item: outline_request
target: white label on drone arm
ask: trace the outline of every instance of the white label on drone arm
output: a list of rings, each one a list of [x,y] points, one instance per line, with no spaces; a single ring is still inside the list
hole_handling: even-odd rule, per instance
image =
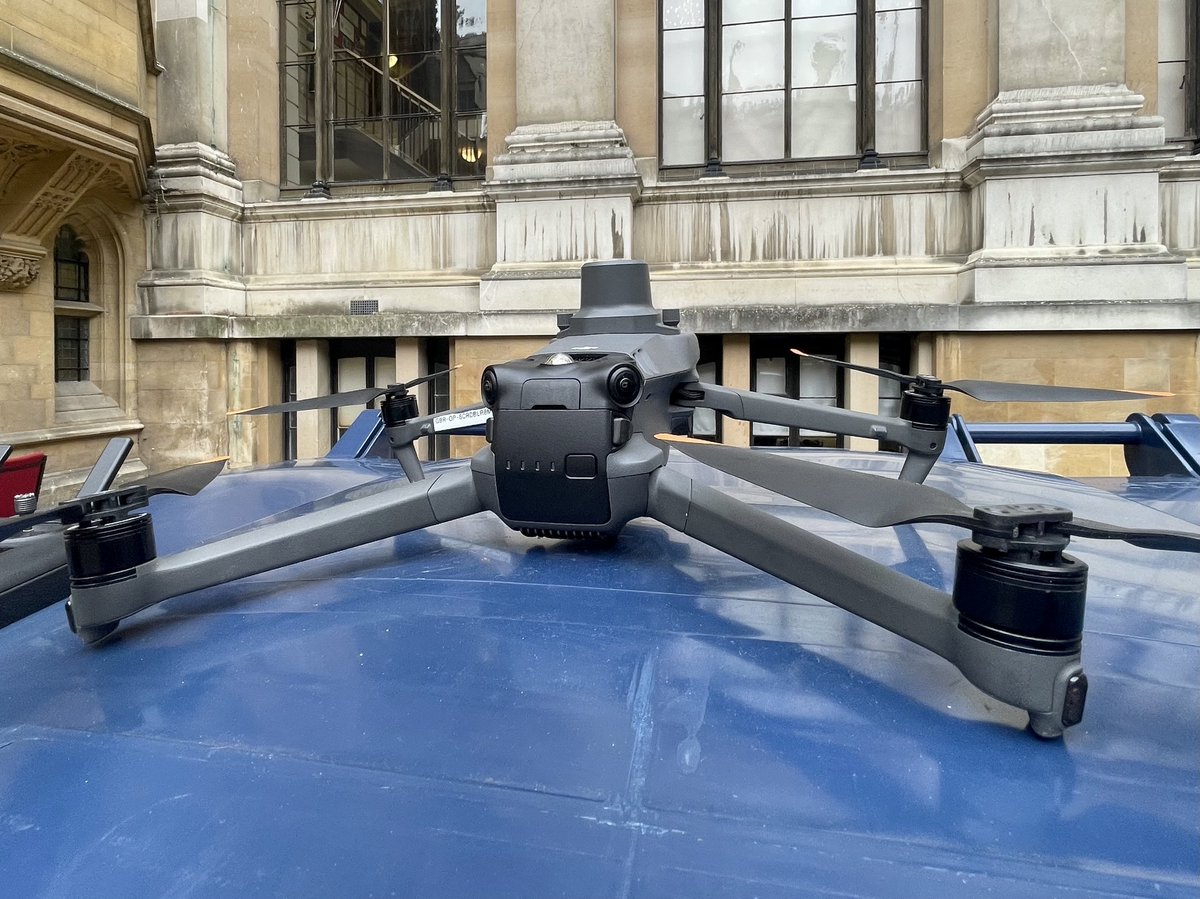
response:
[[[452,413],[433,417],[433,428],[435,432],[439,432],[484,424],[492,418],[492,410],[486,407]]]

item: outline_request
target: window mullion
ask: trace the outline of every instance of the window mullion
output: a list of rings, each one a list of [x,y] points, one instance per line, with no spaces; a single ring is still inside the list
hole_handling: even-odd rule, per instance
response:
[[[1185,99],[1185,132],[1193,139],[1193,153],[1200,153],[1200,0],[1190,0],[1185,9],[1184,17],[1187,29],[1185,77],[1187,81]]]
[[[792,0],[784,0],[784,18],[783,22],[784,34],[783,94],[784,110],[784,159],[792,158],[791,136],[792,132],[792,18]]]
[[[456,150],[456,132],[454,117],[456,77],[455,72],[456,61],[457,27],[456,4],[453,0],[441,0],[442,36],[441,57],[442,61],[441,82],[441,136],[439,156],[440,171],[437,179],[442,182],[449,180],[452,170],[453,154]]]
[[[858,91],[859,95],[858,112],[858,143],[857,152],[860,157],[869,149],[873,149],[875,142],[875,60],[876,56],[875,35],[875,0],[859,0],[858,7],[857,39],[858,43]]]
[[[707,169],[711,172],[719,172],[721,156],[721,82],[720,69],[721,47],[721,0],[707,0],[705,7],[705,50],[704,54],[705,78],[705,136]]]
[[[315,127],[315,181],[328,183],[331,179],[333,146],[331,136],[333,68],[333,51],[331,9],[332,0],[316,0],[316,18],[314,39],[315,73],[314,83]]]

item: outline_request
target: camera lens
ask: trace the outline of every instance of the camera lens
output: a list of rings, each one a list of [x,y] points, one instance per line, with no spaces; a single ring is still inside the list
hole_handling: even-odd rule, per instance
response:
[[[494,406],[498,398],[499,389],[498,384],[494,370],[490,366],[484,370],[481,379],[481,392],[484,402],[490,407]]]
[[[616,367],[611,371],[608,380],[608,389],[610,396],[618,405],[625,406],[633,404],[640,396],[643,384],[643,380],[639,371],[631,365],[625,364]]]

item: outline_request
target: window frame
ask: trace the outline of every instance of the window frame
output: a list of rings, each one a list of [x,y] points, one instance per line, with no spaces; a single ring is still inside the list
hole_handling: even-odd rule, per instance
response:
[[[783,0],[784,57],[783,62],[783,158],[726,162],[722,157],[722,98],[720,61],[723,23],[721,17],[722,0],[704,0],[703,45],[704,163],[665,164],[663,160],[663,81],[664,49],[663,4],[667,0],[659,0],[657,32],[658,75],[657,107],[659,168],[667,179],[699,173],[709,177],[730,174],[767,174],[800,171],[827,172],[886,167],[885,163],[900,167],[921,167],[929,165],[929,0],[918,0],[913,8],[920,12],[920,88],[922,149],[914,152],[879,154],[874,146],[876,135],[875,69],[876,63],[876,0],[855,0],[856,68],[856,94],[859,98],[856,114],[856,149],[854,155],[790,158],[792,108],[791,59],[792,23],[802,17],[793,16],[793,0]],[[861,102],[869,96],[872,102]]]
[[[91,357],[91,320],[103,314],[103,309],[91,301],[91,265],[85,242],[71,224],[64,224],[58,229],[53,246],[54,345],[54,383],[90,383],[92,374]],[[65,365],[62,353],[64,342],[74,345],[73,365]],[[60,274],[70,270],[74,270],[75,284],[68,288],[60,284]],[[74,335],[63,336],[64,327],[69,321],[77,330]]]
[[[481,109],[462,110],[458,75],[463,56],[475,45],[464,44],[459,33],[456,0],[437,0],[441,26],[438,49],[426,52],[440,61],[439,102],[436,121],[437,171],[431,174],[411,175],[393,170],[393,153],[386,151],[395,127],[409,116],[393,111],[394,77],[385,77],[378,67],[371,66],[379,74],[378,115],[339,115],[337,65],[356,53],[343,47],[335,34],[340,7],[347,0],[280,0],[277,4],[280,40],[278,61],[279,81],[280,188],[285,191],[308,189],[308,196],[327,196],[330,186],[364,188],[380,185],[414,185],[425,188],[452,190],[454,182],[480,182],[485,176],[487,159],[486,22],[484,26],[484,95]],[[350,129],[368,130],[373,122],[381,130],[380,177],[336,178],[338,132]],[[302,10],[306,6],[312,6],[313,48],[311,54],[299,54],[289,60],[288,10]],[[289,137],[293,131],[300,145],[309,131],[313,145],[313,181],[309,183],[289,178]],[[313,112],[303,121],[290,122],[287,92],[289,74],[306,71]],[[381,0],[381,40],[379,58],[380,66],[393,55],[390,40],[391,2]],[[460,141],[459,127],[466,127],[468,145]],[[369,65],[371,57],[356,57]],[[460,152],[460,144],[466,149],[474,153]]]

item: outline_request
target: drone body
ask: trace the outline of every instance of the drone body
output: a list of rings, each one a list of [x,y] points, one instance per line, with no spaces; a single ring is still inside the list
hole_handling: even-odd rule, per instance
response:
[[[899,418],[873,416],[703,383],[697,378],[698,343],[672,313],[660,313],[651,303],[648,270],[643,263],[620,261],[584,265],[580,312],[560,318],[560,334],[529,358],[492,365],[481,376],[482,404],[444,416],[420,417],[409,388],[418,382],[249,410],[256,413],[323,408],[381,397],[381,417],[392,452],[407,476],[368,492],[354,489],[284,520],[272,520],[173,555],[158,557],[146,487],[100,493],[60,507],[71,588],[67,619],[85,644],[103,640],[128,616],[168,598],[484,512],[530,538],[613,539],[635,518],[650,518],[848,610],[945,658],[985,693],[1028,712],[1030,726],[1041,737],[1056,737],[1082,719],[1088,684],[1080,662],[1088,567],[1064,552],[1072,536],[1123,540],[1153,549],[1200,552],[1200,536],[1189,532],[1130,530],[1075,518],[1067,509],[1026,503],[973,509],[922,484],[945,442],[949,403],[942,390],[1007,389],[910,377]],[[668,463],[672,446],[713,468],[865,525],[876,527],[927,521],[967,528],[972,537],[959,543],[956,578],[949,594],[683,475]],[[684,442],[692,409],[700,406],[738,418],[897,441],[907,450],[899,481],[705,442]],[[486,420],[488,442],[465,467],[425,473],[412,444],[447,421]],[[189,479],[162,476],[176,490]],[[1071,388],[1051,388],[1055,401]],[[1084,390],[1079,398],[1096,399],[1096,390]]]

